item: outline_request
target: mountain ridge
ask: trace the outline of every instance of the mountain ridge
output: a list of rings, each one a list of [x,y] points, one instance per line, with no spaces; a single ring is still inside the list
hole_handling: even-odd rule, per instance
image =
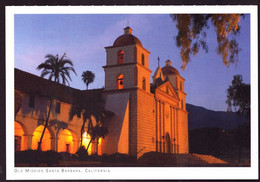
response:
[[[242,117],[241,117],[234,112],[216,111],[211,110],[203,107],[190,104],[186,103],[186,109],[189,113],[188,116],[188,124],[189,130],[191,130],[199,128],[204,128],[208,127],[212,128],[214,127],[224,129],[234,129],[240,124],[247,122],[246,118]]]

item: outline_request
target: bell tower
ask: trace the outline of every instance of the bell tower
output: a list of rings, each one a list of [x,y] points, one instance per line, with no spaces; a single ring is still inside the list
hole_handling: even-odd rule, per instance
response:
[[[152,71],[149,68],[149,56],[150,52],[143,47],[141,41],[136,37],[132,34],[132,30],[128,25],[124,30],[124,34],[118,37],[114,42],[113,46],[105,47],[106,51],[106,64],[107,65],[103,66],[105,73],[105,91],[114,90],[124,90],[136,88],[139,88],[148,92],[150,92],[150,75]]]
[[[140,157],[144,153],[150,151],[155,151],[155,146],[152,142],[155,134],[155,129],[153,125],[155,123],[154,110],[154,96],[150,91],[150,75],[152,71],[149,68],[149,56],[150,52],[144,48],[140,40],[132,34],[132,30],[128,25],[124,30],[123,34],[116,39],[112,46],[108,47],[105,47],[106,51],[106,65],[103,66],[105,73],[105,80],[104,97],[106,97],[106,107],[111,111],[115,113],[114,117],[108,123],[113,126],[114,130],[111,128],[106,141],[116,148],[112,152],[121,152],[129,154],[136,157]],[[118,133],[118,127],[121,127],[123,132]]]

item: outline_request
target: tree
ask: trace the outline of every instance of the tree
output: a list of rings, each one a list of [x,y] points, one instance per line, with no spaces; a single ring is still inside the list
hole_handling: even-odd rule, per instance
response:
[[[107,135],[108,131],[104,124],[105,124],[105,118],[111,115],[112,115],[112,113],[104,109],[104,103],[101,97],[101,94],[89,94],[86,98],[81,104],[73,105],[70,111],[70,119],[71,121],[73,117],[79,113],[82,113],[83,119],[82,125],[81,128],[81,140],[80,147],[82,147],[83,135],[85,128],[86,124],[88,125],[87,128],[87,132],[90,136],[91,138],[87,146],[86,150],[88,151],[88,149],[93,140],[97,140],[97,142],[100,137],[104,138]],[[97,122],[93,123],[92,117],[93,115],[96,121]]]
[[[247,117],[250,121],[250,84],[246,84],[242,82],[243,80],[241,75],[235,75],[233,78],[232,83],[227,90],[227,98],[226,102],[228,106],[228,111],[232,111],[232,109],[233,107],[238,114]]]
[[[175,38],[176,44],[180,49],[180,53],[182,61],[182,69],[186,69],[187,64],[191,61],[190,56],[195,55],[199,52],[200,48],[208,52],[208,46],[206,42],[206,38],[207,34],[206,31],[209,27],[210,21],[215,29],[216,34],[218,43],[217,50],[218,55],[222,56],[222,60],[224,65],[228,66],[232,63],[238,62],[238,54],[240,50],[236,38],[240,30],[240,20],[241,14],[185,14],[173,15],[172,13],[171,17],[174,22],[176,22],[176,26],[178,30],[178,34]]]
[[[93,82],[95,78],[95,74],[93,72],[89,71],[86,71],[82,73],[82,79],[85,84],[86,84],[87,88],[88,91],[88,85]]]
[[[57,83],[60,83],[60,79],[62,82],[62,84],[66,85],[67,82],[69,86],[69,82],[67,78],[71,81],[70,72],[71,71],[75,73],[76,74],[75,70],[74,70],[72,61],[66,57],[66,56],[65,52],[63,56],[59,58],[58,54],[55,56],[48,54],[45,57],[45,62],[38,65],[37,70],[42,70],[41,75],[41,77],[45,77],[45,76],[49,75],[49,77],[48,79]],[[49,118],[53,100],[55,95],[54,90],[55,92],[55,88],[52,89],[50,93],[50,100],[49,109],[44,127],[40,140],[38,144],[38,150],[41,150],[41,145],[44,134],[46,129],[48,125]],[[70,66],[65,66],[67,64]]]

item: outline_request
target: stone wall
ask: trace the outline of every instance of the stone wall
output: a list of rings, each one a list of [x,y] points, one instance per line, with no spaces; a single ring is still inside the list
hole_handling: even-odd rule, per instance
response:
[[[137,93],[136,91],[132,91],[130,94],[129,105],[129,154],[133,156],[137,156]]]
[[[178,111],[178,139],[179,149],[179,153],[189,153],[188,138],[188,119],[187,114],[189,114],[185,111],[180,109]]]
[[[137,65],[137,76],[138,80],[137,83],[137,87],[142,89],[143,83],[142,82],[145,77],[146,83],[146,87],[145,85],[146,91],[150,93],[150,72],[151,74],[150,70],[146,69],[142,66],[141,65]]]
[[[156,132],[155,124],[156,120],[155,119],[155,104],[154,95],[145,91],[138,89],[137,94],[137,103],[138,101],[137,110],[137,157],[141,157],[144,153],[157,150],[156,149],[156,145],[155,141],[156,141],[155,137],[156,135],[155,130]]]
[[[107,60],[106,61],[106,65],[109,66],[118,64],[118,53],[120,50],[124,51],[124,63],[127,63],[136,62],[135,59],[135,45],[127,45],[129,46],[113,47],[107,47],[106,49],[107,57],[106,55]]]
[[[123,74],[124,78],[124,88],[131,88],[135,87],[135,80],[134,75],[135,65],[133,64],[131,65],[122,65],[113,67],[105,68],[105,90],[116,90],[117,88],[117,78],[119,74]]]
[[[20,92],[23,98],[22,102],[22,106],[15,118],[15,120],[23,129],[24,134],[23,135],[24,145],[21,149],[30,149],[32,146],[32,140],[35,129],[39,126],[44,124],[46,120],[49,109],[49,99],[46,97],[42,97],[35,95],[34,98],[34,108],[29,108],[29,95],[24,92]],[[57,144],[59,139],[59,135],[64,128],[61,126],[67,125],[67,129],[73,133],[75,145],[74,151],[76,151],[79,146],[80,140],[80,132],[82,124],[82,116],[80,119],[76,116],[73,117],[71,121],[69,118],[69,114],[71,106],[69,103],[62,102],[54,99],[51,111],[49,121],[48,131],[50,132],[51,139],[51,144],[50,149],[57,151]],[[60,102],[60,114],[55,112],[56,103]]]
[[[149,58],[150,52],[148,51],[144,48],[138,45],[136,45],[136,62],[140,64],[142,64],[142,54],[144,54],[144,67],[148,68],[149,70]]]

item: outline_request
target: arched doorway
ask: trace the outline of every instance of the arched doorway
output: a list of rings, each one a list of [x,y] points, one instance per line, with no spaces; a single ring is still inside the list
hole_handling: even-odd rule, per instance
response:
[[[76,142],[76,137],[74,133],[71,131],[67,129],[66,129],[62,131],[59,136],[58,143],[58,152],[62,152],[75,153],[75,149],[76,145],[75,140]]]
[[[36,150],[38,147],[38,143],[40,140],[44,127],[45,126],[42,125],[38,126],[35,130],[33,134],[32,141],[32,147],[30,147],[34,150]],[[42,140],[41,148],[43,152],[44,151],[51,150],[51,136],[49,131],[48,128],[46,128],[43,139]]]
[[[19,125],[19,123],[15,121],[15,151],[20,151],[25,150],[24,135],[25,132],[21,125],[20,123]]]
[[[171,148],[170,137],[168,133],[166,135],[166,153],[171,153]]]

